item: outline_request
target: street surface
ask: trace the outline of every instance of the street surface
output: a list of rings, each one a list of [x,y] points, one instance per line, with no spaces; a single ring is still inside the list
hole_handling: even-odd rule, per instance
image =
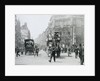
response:
[[[41,50],[40,49],[39,54],[38,56],[34,55],[36,56],[32,55],[27,55],[29,54],[25,55],[24,54],[17,57],[15,57],[15,64],[18,65],[80,65],[80,61],[79,56],[76,60],[75,55],[75,53],[71,53],[70,57],[69,58],[67,53],[61,53],[61,56],[58,58],[56,58],[56,62],[53,61],[53,57],[51,62],[47,61],[51,58],[49,57],[48,57],[47,53],[45,51]]]

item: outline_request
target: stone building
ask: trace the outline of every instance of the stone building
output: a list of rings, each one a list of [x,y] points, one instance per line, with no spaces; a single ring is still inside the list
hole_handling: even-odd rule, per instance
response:
[[[62,40],[61,43],[73,45],[72,44],[78,43],[76,44],[84,42],[84,15],[53,15],[50,20],[49,25],[48,26],[50,30],[51,28],[50,32],[53,33],[56,31],[61,32],[62,36]]]
[[[27,23],[25,23],[25,24],[21,26],[20,20],[18,19],[16,15],[15,16],[15,48],[18,47],[19,48],[23,48],[24,46],[24,40],[26,39],[30,39],[30,32],[27,26]]]
[[[27,23],[25,23],[25,24],[21,26],[21,40],[24,42],[25,39],[30,39],[30,32],[27,26]]]
[[[21,30],[20,21],[18,20],[16,14],[15,16],[15,47],[20,47],[21,43]]]
[[[54,33],[56,31],[61,32],[61,44],[71,45],[75,43],[79,44],[80,43],[84,42],[84,15],[53,15],[48,23],[48,27],[47,28],[43,33],[39,35],[39,37],[35,39],[36,43],[37,43],[41,45],[46,46],[46,40],[49,33]]]

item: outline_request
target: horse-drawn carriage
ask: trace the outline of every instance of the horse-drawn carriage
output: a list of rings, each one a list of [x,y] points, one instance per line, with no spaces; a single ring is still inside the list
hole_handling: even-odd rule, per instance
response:
[[[53,35],[49,34],[50,35],[46,38],[48,39],[47,42],[47,46],[48,50],[47,48],[48,54],[49,57],[52,51],[52,49],[51,51],[52,47],[53,43],[55,47],[55,52],[57,55],[58,58],[60,55],[60,50],[61,52],[60,46],[61,36],[60,32],[54,32],[54,35],[52,34]]]
[[[28,54],[33,53],[34,55],[34,40],[32,39],[25,39],[25,56],[28,51],[30,53]]]
[[[16,47],[15,50],[16,56],[20,55],[19,56],[21,55],[19,53],[23,54],[25,51],[25,56],[27,54],[31,55],[31,54],[35,56],[36,53],[38,57],[39,47],[36,45],[35,44],[33,39],[25,39],[24,42],[23,47]]]

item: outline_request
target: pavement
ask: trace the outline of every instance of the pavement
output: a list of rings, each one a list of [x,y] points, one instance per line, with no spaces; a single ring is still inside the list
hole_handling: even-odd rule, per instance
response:
[[[49,57],[48,57],[47,53],[45,51],[41,50],[40,49],[39,54],[38,56],[30,55],[25,55],[25,54],[18,56],[20,57],[15,57],[15,65],[80,65],[80,61],[79,56],[76,60],[75,55],[75,53],[71,53],[71,54],[68,58],[68,54],[66,53],[61,53],[61,56],[58,58],[56,58],[56,62],[53,61],[53,58],[51,62],[47,61],[51,58]]]

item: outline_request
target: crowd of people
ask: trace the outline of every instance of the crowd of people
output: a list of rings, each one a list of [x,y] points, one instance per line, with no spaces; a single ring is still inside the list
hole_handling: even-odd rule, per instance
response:
[[[75,53],[75,56],[76,60],[79,56],[80,60],[80,64],[83,65],[84,63],[84,44],[80,44],[78,45],[74,45],[74,48],[72,52],[72,48],[71,47],[67,47],[62,50],[62,48],[60,48],[62,53],[68,53],[68,55],[69,57],[73,51]],[[51,61],[53,57],[54,63],[56,61],[55,56],[56,52],[56,48],[53,44],[51,50],[53,51],[51,53],[49,62],[51,62]]]
[[[74,51],[73,51],[75,54],[75,55],[76,60],[79,56],[80,60],[80,64],[83,65],[84,63],[84,44],[80,44],[78,45],[74,45]],[[54,44],[52,44],[52,46],[50,50],[51,50],[50,53],[51,51],[50,56],[49,62],[53,61],[52,60],[53,57],[54,62],[56,62],[55,53],[56,55],[57,46],[56,48]],[[72,51],[70,50],[72,50],[71,47],[65,47],[67,48],[62,50],[60,47],[60,53],[67,53],[69,57],[71,55]],[[16,48],[15,49],[16,55],[17,57],[21,55],[22,54],[23,56],[24,50],[18,48],[18,47]],[[38,46],[35,46],[35,49],[34,54],[35,52],[38,57],[38,55],[39,50]],[[19,53],[20,53],[20,54],[19,55]]]

